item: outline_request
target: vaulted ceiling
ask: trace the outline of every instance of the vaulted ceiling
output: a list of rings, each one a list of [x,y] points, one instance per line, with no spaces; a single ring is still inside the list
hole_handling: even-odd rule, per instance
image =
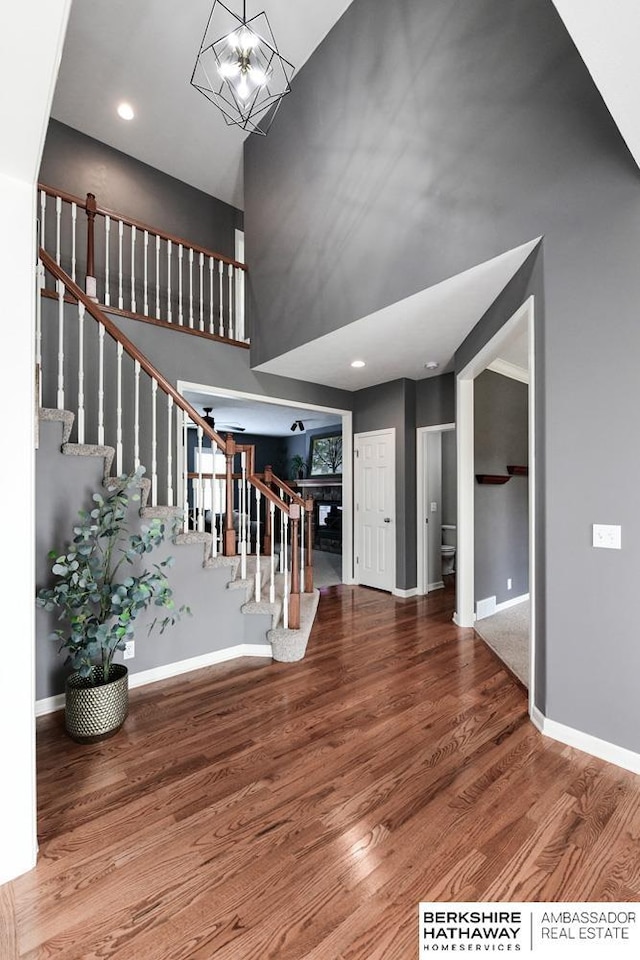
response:
[[[188,83],[213,0],[191,0],[187,5],[166,0],[78,0],[73,4],[53,107],[54,118],[238,207],[243,207],[242,155],[244,135],[240,129],[227,126],[218,110]],[[553,0],[636,161],[640,164],[640,112],[637,107],[640,84],[640,61],[635,52],[640,31],[640,4],[635,0],[616,0],[615,13],[601,0]],[[266,9],[281,52],[299,70],[351,3],[347,0],[247,0],[248,17]],[[116,114],[117,104],[128,100],[137,112],[134,121],[122,121]],[[240,0],[226,0],[232,10],[241,10]]]

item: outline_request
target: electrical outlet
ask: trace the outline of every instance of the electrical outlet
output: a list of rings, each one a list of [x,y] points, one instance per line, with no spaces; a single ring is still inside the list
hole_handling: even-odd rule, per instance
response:
[[[512,589],[512,580],[513,579],[509,578],[507,580],[507,589],[510,590]]]
[[[125,660],[130,659],[135,657],[135,641],[133,640],[126,641],[123,657]]]
[[[621,549],[621,525],[613,525],[593,524],[592,531],[592,545],[597,548],[616,549]]]

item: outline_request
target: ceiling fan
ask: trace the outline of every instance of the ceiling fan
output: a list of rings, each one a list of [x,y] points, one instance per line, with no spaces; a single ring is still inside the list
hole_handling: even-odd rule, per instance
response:
[[[237,424],[222,422],[224,423],[217,423],[212,415],[214,409],[210,407],[203,407],[203,418],[212,428],[218,432],[229,432],[233,433],[238,432],[245,432],[246,428]]]

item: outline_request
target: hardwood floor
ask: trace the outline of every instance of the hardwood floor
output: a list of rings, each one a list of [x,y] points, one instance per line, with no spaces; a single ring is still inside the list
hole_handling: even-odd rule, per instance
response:
[[[15,910],[16,936],[5,930],[6,958],[157,960],[412,960],[417,954],[417,905],[420,900],[640,900],[640,778],[541,737],[528,720],[526,695],[472,630],[460,630],[451,623],[451,592],[402,601],[365,588],[331,587],[324,591],[306,659],[297,665],[242,659],[133,691],[127,727],[114,739],[94,746],[77,746],[61,732],[59,714],[39,721],[38,769],[40,854],[37,869],[5,888],[0,918]]]

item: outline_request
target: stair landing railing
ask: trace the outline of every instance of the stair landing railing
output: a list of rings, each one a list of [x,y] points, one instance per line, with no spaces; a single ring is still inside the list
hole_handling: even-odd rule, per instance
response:
[[[263,586],[272,604],[280,592],[283,597],[283,627],[299,628],[301,583],[307,592],[313,589],[311,562],[313,501],[304,501],[268,468],[263,474],[255,471],[255,447],[236,443],[232,435],[221,437],[106,314],[42,247],[38,269],[38,286],[42,286],[43,271],[55,279],[57,304],[44,321],[41,296],[36,317],[36,378],[45,404],[76,413],[77,442],[104,445],[107,436],[115,448],[116,473],[130,472],[145,463],[150,481],[149,505],[173,508],[182,513],[184,531],[207,532],[207,491],[213,555],[239,556],[241,578],[254,577],[253,598],[263,600]],[[188,431],[195,429],[195,448],[202,454],[206,444],[225,455],[225,474],[201,472],[202,455],[197,473],[190,472]],[[86,324],[88,314],[97,324]],[[216,497],[220,510],[217,524]]]
[[[246,345],[245,316],[245,284],[246,264],[99,205],[94,194],[89,192],[84,199],[40,183],[39,188],[39,228],[41,245],[94,302],[99,302],[109,310]]]

